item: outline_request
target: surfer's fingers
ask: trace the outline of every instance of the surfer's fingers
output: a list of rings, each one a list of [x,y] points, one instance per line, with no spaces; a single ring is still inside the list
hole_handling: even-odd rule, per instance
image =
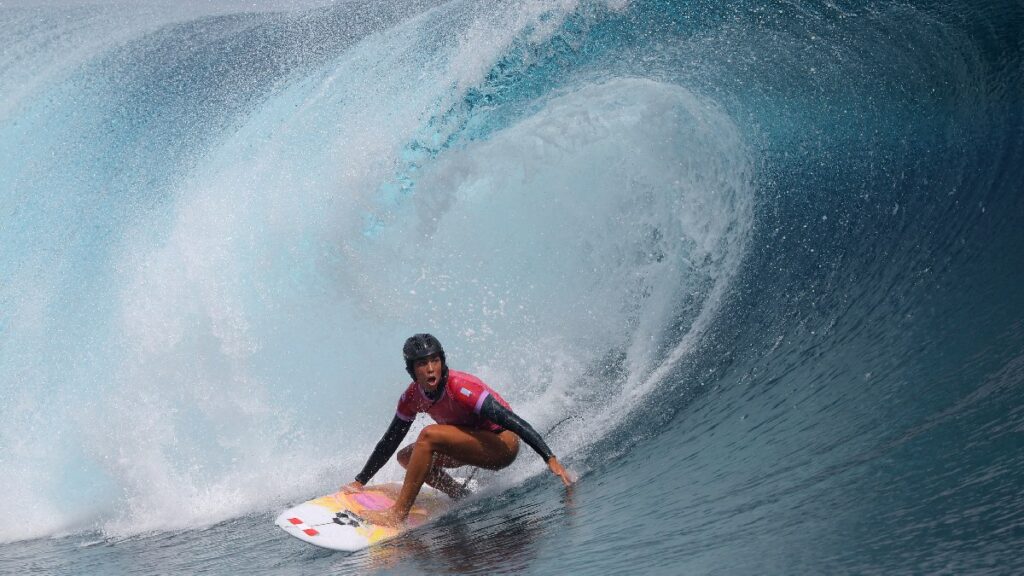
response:
[[[560,478],[565,486],[570,486],[574,481],[568,472],[564,467],[557,459],[556,457],[552,457],[548,463],[552,472]]]
[[[363,484],[357,481],[354,481],[341,487],[341,491],[348,493],[352,493],[361,491],[363,487]]]

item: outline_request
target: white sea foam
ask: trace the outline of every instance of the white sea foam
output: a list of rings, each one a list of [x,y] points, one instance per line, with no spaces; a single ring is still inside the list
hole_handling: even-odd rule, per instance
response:
[[[410,309],[431,311],[443,318],[452,303],[479,303],[471,313],[446,316],[446,324],[459,331],[482,377],[505,389],[512,402],[542,431],[571,415],[574,422],[552,438],[553,445],[570,454],[599,438],[657,387],[714,319],[742,258],[753,217],[752,159],[736,126],[712,103],[680,87],[636,77],[579,86],[551,99],[537,113],[488,140],[445,155],[421,174],[413,209],[385,234],[385,241],[416,247],[406,267],[420,266],[418,297]],[[616,372],[605,364],[622,364]]]

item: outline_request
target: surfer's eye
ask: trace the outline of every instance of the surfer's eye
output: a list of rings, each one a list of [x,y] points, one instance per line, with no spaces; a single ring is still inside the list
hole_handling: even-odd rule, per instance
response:
[[[423,367],[436,362],[440,362],[440,356],[432,356],[430,357],[416,360],[414,364],[415,367]]]

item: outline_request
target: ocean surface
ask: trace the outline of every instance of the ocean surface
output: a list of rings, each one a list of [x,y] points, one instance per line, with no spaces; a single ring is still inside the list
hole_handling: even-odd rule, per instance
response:
[[[1024,6],[1018,1],[733,2],[614,0],[0,1],[0,574],[1024,574]],[[451,367],[481,376],[541,432],[579,481],[568,493],[529,449],[503,473],[479,473],[481,491],[432,523],[383,546],[350,555],[317,549],[287,536],[271,522],[282,509],[350,482],[389,422],[407,378],[399,351],[406,336],[427,330],[442,339]],[[402,478],[392,462],[374,480]]]

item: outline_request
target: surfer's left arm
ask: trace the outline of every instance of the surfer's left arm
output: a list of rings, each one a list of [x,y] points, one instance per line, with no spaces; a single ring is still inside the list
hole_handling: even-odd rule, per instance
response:
[[[363,469],[356,477],[354,481],[342,488],[347,491],[357,491],[362,488],[391,457],[397,449],[398,446],[407,434],[413,422],[401,418],[396,414],[388,428],[378,443]]]
[[[550,470],[561,479],[566,486],[572,485],[572,479],[542,438],[531,425],[513,412],[495,400],[493,396],[488,396],[484,401],[480,409],[480,415],[501,427],[511,431],[517,435],[540,455],[548,465]]]

